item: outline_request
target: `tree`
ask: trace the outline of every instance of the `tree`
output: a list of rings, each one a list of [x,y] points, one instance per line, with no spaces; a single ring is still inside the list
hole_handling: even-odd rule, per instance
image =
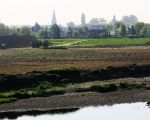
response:
[[[47,33],[47,29],[43,30],[45,29],[41,30],[40,30],[39,34],[39,38],[43,39],[47,39],[48,37]]]
[[[136,33],[134,26],[132,24],[131,29],[131,35],[135,35]]]
[[[55,39],[59,39],[60,37],[60,30],[57,24],[53,24],[55,25],[52,25],[50,29],[51,31],[51,37]]]
[[[10,31],[8,27],[1,23],[0,24],[0,36],[9,35],[10,33]]]
[[[80,37],[80,33],[78,31],[74,31],[72,35],[73,38],[79,38]]]
[[[29,27],[25,26],[23,27],[22,27],[20,31],[21,33],[19,34],[24,35],[31,35],[31,29]]]
[[[126,26],[123,24],[121,24],[121,35],[123,38],[126,34]]]
[[[140,22],[138,22],[134,24],[134,29],[135,27],[136,33],[137,35],[141,35],[141,31],[144,27],[144,23]]]
[[[120,28],[123,23],[121,22],[117,22],[115,25],[115,29],[116,29]]]
[[[150,24],[145,24],[145,25],[141,31],[140,35],[141,34],[143,36],[148,36],[149,38],[150,34]]]
[[[70,27],[68,27],[67,33],[67,37],[72,38],[73,33],[73,29]]]

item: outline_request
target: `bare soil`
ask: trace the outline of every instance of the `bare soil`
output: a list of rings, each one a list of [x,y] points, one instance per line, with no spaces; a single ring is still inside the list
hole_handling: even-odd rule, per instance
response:
[[[35,70],[47,70],[60,67],[76,67],[84,69],[93,69],[110,66],[122,66],[132,64],[150,64],[150,47],[148,46],[129,46],[131,47],[113,48],[78,48],[60,49],[56,50],[50,49],[51,50],[34,49],[28,48],[30,49],[11,49],[4,51],[0,51],[1,52],[0,57],[0,73],[24,73]]]

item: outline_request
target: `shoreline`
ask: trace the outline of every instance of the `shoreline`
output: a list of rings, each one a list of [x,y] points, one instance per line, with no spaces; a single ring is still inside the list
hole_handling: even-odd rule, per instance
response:
[[[19,100],[15,102],[11,103],[0,104],[0,115],[10,113],[21,113],[36,112],[57,111],[75,109],[79,109],[85,107],[92,106],[96,106],[111,105],[125,103],[143,102],[147,102],[150,101],[150,90],[133,90],[131,91],[125,91],[106,93],[89,92],[81,93],[68,93],[63,95],[59,95],[48,97],[41,97],[26,99]]]

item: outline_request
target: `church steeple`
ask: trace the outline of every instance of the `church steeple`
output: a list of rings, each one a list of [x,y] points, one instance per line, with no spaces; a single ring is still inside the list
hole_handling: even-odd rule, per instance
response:
[[[85,26],[86,21],[85,16],[84,12],[83,14],[82,12],[81,19],[81,23],[82,27]]]
[[[116,17],[114,14],[112,21],[112,24],[115,24],[117,22]]]
[[[55,16],[55,11],[53,11],[52,21],[52,25],[57,24],[56,15]]]

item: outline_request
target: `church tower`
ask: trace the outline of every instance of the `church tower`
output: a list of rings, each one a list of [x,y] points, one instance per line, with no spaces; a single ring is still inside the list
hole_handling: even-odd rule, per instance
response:
[[[112,24],[113,24],[117,23],[116,16],[114,15],[112,20]]]
[[[52,25],[57,24],[56,15],[55,16],[55,11],[53,11],[52,21]]]
[[[86,14],[82,13],[81,18],[81,23],[82,27],[84,27],[86,23],[86,20],[85,15]]]

